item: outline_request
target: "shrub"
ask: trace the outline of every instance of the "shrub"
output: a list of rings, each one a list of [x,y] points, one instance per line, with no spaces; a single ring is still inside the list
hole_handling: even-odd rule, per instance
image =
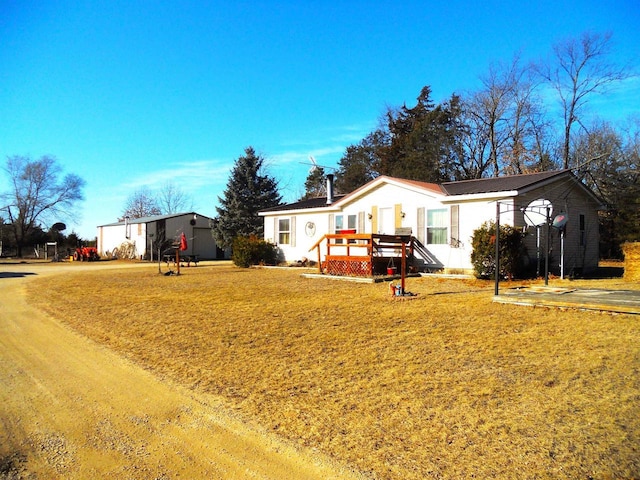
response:
[[[238,267],[247,268],[252,265],[275,265],[277,260],[277,247],[273,244],[257,238],[256,236],[248,237],[236,237],[233,242],[232,262]]]
[[[475,230],[472,239],[473,250],[471,256],[471,260],[474,267],[474,271],[477,278],[495,278],[495,257],[496,227],[495,222],[485,222],[481,227]],[[520,273],[527,253],[523,243],[523,236],[522,232],[509,225],[500,225],[500,277],[512,279]]]

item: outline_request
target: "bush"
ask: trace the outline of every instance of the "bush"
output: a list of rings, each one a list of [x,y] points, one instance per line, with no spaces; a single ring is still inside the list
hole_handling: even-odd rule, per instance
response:
[[[471,256],[471,260],[474,267],[475,277],[480,278],[495,278],[495,253],[496,229],[495,222],[485,222],[481,227],[475,230],[472,239],[473,250]],[[526,250],[523,243],[523,233],[509,225],[500,225],[500,277],[509,279],[517,277],[522,270],[523,262],[526,257]]]
[[[277,248],[274,244],[261,240],[254,236],[248,237],[236,237],[233,242],[232,253],[232,261],[237,267],[247,268],[253,265],[275,265],[277,260]]]

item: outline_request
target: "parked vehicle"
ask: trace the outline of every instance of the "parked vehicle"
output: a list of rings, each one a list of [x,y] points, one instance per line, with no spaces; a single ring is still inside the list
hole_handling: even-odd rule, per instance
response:
[[[79,247],[74,250],[73,256],[74,261],[96,261],[100,259],[98,252],[96,247]]]

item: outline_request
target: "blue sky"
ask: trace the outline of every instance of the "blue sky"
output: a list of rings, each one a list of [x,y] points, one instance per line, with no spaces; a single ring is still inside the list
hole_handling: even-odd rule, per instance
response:
[[[86,239],[96,236],[96,226],[118,220],[130,193],[144,185],[154,189],[170,180],[193,198],[195,210],[212,218],[234,162],[251,145],[267,159],[268,173],[278,179],[285,201],[295,201],[303,192],[310,154],[322,165],[334,166],[348,147],[374,129],[386,106],[413,105],[423,85],[431,85],[435,102],[479,88],[479,76],[487,72],[491,62],[509,61],[518,50],[526,61],[547,57],[554,42],[589,30],[613,32],[615,51],[621,60],[637,63],[640,56],[640,0],[503,2],[497,0],[433,2],[350,1],[153,2],[149,1],[0,1],[0,162],[13,155],[55,155],[65,172],[75,172],[86,180],[85,200],[66,225]],[[621,118],[640,109],[640,83],[633,79],[613,94],[593,104],[605,118]]]

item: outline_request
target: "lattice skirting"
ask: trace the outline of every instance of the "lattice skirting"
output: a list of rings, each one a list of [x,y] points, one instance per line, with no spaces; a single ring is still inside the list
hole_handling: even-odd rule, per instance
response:
[[[367,259],[342,260],[329,259],[326,263],[326,272],[331,275],[348,276],[360,276],[367,277],[372,275],[371,266],[371,262]]]

